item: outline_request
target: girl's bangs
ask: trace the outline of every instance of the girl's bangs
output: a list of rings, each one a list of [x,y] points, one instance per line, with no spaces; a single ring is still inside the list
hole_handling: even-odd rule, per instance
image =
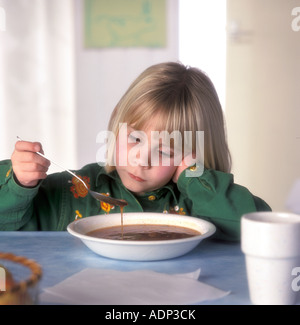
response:
[[[168,125],[167,121],[169,114],[158,106],[153,103],[146,102],[148,103],[144,103],[137,105],[133,105],[130,109],[126,115],[126,117],[123,122],[128,124],[137,130],[143,130],[147,129],[149,122],[153,120],[155,117],[160,116],[156,119],[157,123],[154,131],[160,131],[165,130],[172,133],[172,126]]]

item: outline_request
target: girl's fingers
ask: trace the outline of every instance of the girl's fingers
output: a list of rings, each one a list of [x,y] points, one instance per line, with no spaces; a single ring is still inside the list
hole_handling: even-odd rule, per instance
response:
[[[16,163],[17,162],[33,162],[37,164],[39,164],[45,167],[49,168],[50,164],[50,161],[45,158],[35,153],[39,152],[43,153],[42,145],[38,142],[34,142],[18,141],[15,146],[15,151],[14,151],[12,159],[14,159]]]
[[[11,159],[15,176],[17,180],[21,185],[26,186],[36,186],[39,180],[47,178],[47,172],[50,165],[50,161],[39,155],[35,152],[43,152],[42,145],[38,142],[18,141],[15,145],[15,149],[12,155]]]
[[[17,141],[15,145],[15,150],[20,151],[38,152],[40,152],[42,150],[42,146],[41,143],[37,142],[21,141]]]

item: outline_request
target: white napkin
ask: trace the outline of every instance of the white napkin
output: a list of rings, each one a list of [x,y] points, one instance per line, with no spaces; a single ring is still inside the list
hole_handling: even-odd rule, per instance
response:
[[[52,287],[44,289],[39,298],[42,303],[89,305],[95,304],[102,305],[179,305],[198,303],[207,300],[217,299],[228,295],[229,293],[200,282],[197,280],[200,273],[200,269],[192,273],[171,275],[148,270],[126,271],[128,272],[106,269],[92,269],[88,268],[79,272],[57,284]]]

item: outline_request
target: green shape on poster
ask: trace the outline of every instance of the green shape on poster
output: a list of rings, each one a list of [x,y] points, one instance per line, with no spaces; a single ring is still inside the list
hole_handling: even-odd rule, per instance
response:
[[[84,5],[84,37],[85,47],[93,48],[106,47],[166,47],[166,4],[165,0],[85,0]]]

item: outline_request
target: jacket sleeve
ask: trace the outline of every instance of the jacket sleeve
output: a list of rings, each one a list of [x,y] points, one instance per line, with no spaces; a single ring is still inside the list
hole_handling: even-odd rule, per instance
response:
[[[177,183],[178,188],[190,207],[190,213],[194,216],[202,218],[211,222],[216,226],[217,230],[215,234],[215,238],[230,240],[240,240],[240,219],[243,214],[256,211],[268,211],[272,209],[261,199],[251,194],[247,188],[234,183],[232,174],[211,170],[206,170],[199,176],[192,177],[192,173],[187,176],[184,171],[180,176]]]
[[[33,211],[33,206],[32,202],[38,191],[39,186],[32,188],[25,188],[18,185],[15,181],[13,175],[12,165],[10,160],[5,160],[0,162],[0,231],[7,230],[18,230],[28,222],[32,215]]]

